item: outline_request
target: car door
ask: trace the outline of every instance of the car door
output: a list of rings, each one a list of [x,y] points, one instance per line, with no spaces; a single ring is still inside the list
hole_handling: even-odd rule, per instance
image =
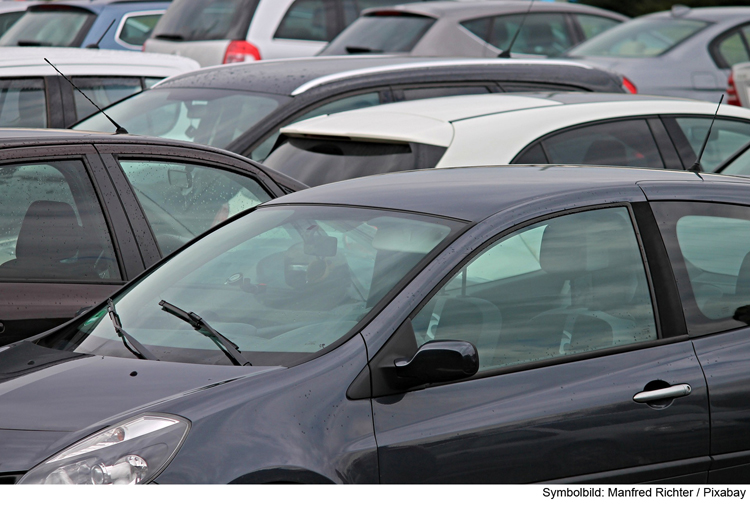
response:
[[[633,211],[627,204],[567,212],[533,221],[496,236],[450,274],[412,314],[371,362],[374,424],[378,448],[381,482],[412,482],[518,483],[546,481],[571,482],[705,482],[709,463],[708,403],[704,379],[691,344],[675,325],[668,279],[658,266],[663,254],[649,254],[647,267],[640,247],[658,248],[652,235],[644,236],[635,229]],[[461,340],[473,343],[479,355],[479,373],[464,381],[409,388],[389,373],[395,359],[412,357],[419,345],[438,340]]]
[[[0,345],[16,341],[57,326],[112,293],[143,267],[140,257],[128,244],[133,236],[118,201],[109,201],[116,196],[93,145],[70,145],[63,147],[41,147],[0,151],[0,248]]]
[[[146,266],[150,265],[176,250],[208,229],[261,203],[284,194],[283,190],[262,171],[246,162],[217,153],[195,149],[134,145],[97,145],[132,220]]]
[[[746,362],[750,356],[750,224],[750,206],[717,203],[713,197],[694,202],[654,201],[652,207],[665,241],[679,287],[689,332],[709,388],[711,423],[711,455],[713,460],[709,477],[709,483],[747,483],[750,478],[750,441],[746,435],[750,423],[750,405],[748,398],[750,383]],[[733,183],[734,201],[746,203],[748,188]],[[665,200],[664,191],[653,186],[645,190],[652,197]]]

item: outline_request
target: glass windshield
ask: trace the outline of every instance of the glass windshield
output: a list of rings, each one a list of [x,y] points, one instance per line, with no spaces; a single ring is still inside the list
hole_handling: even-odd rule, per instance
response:
[[[384,16],[383,15],[360,17],[331,42],[319,55],[340,55],[364,53],[389,53],[410,52],[436,20],[429,17],[413,15]]]
[[[165,263],[131,287],[115,301],[122,328],[161,360],[195,363],[232,365],[231,361],[207,336],[163,309],[158,303],[163,300],[187,312],[195,312],[226,338],[236,344],[244,357],[254,365],[290,365],[330,346],[349,332],[434,249],[461,224],[422,216],[358,208],[300,206],[292,207],[261,208],[210,234]],[[104,307],[75,328],[40,343],[52,348],[119,357],[134,357],[116,333]]]
[[[108,115],[133,134],[147,135],[200,143],[224,149],[237,138],[289,99],[283,96],[228,90],[193,88],[158,88],[142,92],[105,110]],[[77,124],[72,128],[80,130],[112,132],[112,124],[101,114],[97,114]]]
[[[29,11],[16,22],[0,39],[0,46],[47,46],[70,47],[78,46],[83,39],[95,15],[87,11],[77,10]]]
[[[708,22],[696,20],[667,18],[643,18],[622,24],[578,46],[568,53],[573,56],[634,57],[651,57],[661,55],[696,33],[708,26]]]

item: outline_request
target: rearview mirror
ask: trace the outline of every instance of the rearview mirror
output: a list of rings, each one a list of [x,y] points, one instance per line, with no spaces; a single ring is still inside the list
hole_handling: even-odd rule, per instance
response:
[[[438,383],[463,379],[473,376],[479,370],[479,359],[477,351],[473,344],[465,341],[430,341],[421,346],[410,360],[398,359],[393,362],[399,377],[416,379],[424,383]]]
[[[183,189],[188,189],[192,187],[192,175],[187,171],[170,168],[168,171],[168,181],[171,186],[177,187]]]

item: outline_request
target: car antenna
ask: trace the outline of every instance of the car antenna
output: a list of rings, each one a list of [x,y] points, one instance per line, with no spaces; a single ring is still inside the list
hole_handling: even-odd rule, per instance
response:
[[[121,126],[117,123],[109,116],[84,93],[67,77],[46,58],[43,59],[51,66],[74,88],[85,98],[102,114],[116,127],[116,134],[128,134],[127,130]]]
[[[94,43],[87,45],[86,48],[91,49],[100,49],[99,45],[105,36],[116,20],[117,19],[113,19],[102,34],[98,40]]]
[[[501,52],[498,56],[498,58],[511,58],[511,50],[519,34],[532,7],[534,0],[530,0],[529,6],[522,19],[507,48]]]
[[[717,116],[719,108],[723,101],[724,95],[723,93],[717,106],[715,113],[713,117],[704,141],[699,154],[695,162],[686,170],[696,173],[700,177],[699,173],[703,171],[702,167],[700,163],[710,137],[711,133],[712,127]]]

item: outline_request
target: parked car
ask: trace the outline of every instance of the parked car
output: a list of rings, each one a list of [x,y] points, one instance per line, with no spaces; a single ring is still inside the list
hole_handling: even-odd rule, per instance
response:
[[[745,482],[748,464],[747,410],[748,266],[750,251],[750,180],[654,170],[529,166],[431,170],[365,178],[311,189],[270,202],[198,239],[87,314],[52,332],[0,349],[0,461],[6,481],[24,483],[528,483],[728,483]]]
[[[415,56],[440,56],[495,57],[508,48],[527,11],[531,9],[512,48],[513,53],[557,56],[576,44],[611,28],[628,19],[620,14],[588,6],[565,3],[535,3],[530,7],[529,1],[491,1],[460,3],[443,1],[368,10],[321,51],[319,55],[339,55],[369,53],[404,54]]]
[[[169,1],[133,0],[74,0],[68,2],[58,1],[30,6],[18,22],[0,38],[0,46],[31,46],[96,47],[104,49],[130,50],[139,51],[160,17],[169,5]]]
[[[213,0],[175,0],[155,28],[152,36],[145,43],[143,51],[183,55],[194,58],[204,66],[271,59],[312,56],[319,51],[346,26],[356,19],[362,9],[375,6],[392,5],[400,0],[238,0],[217,2]],[[407,0],[400,3],[417,2],[422,0]]]
[[[71,131],[19,130],[0,130],[0,241],[0,346],[52,328],[75,316],[78,312],[97,303],[160,259],[212,226],[262,202],[304,186],[273,171],[227,152],[191,144],[137,136],[97,134]]]
[[[185,57],[141,55],[129,52],[72,48],[6,48],[0,52],[0,127],[46,128],[64,128],[96,112],[96,108],[78,92],[44,60],[46,58],[101,108],[144,90],[167,77],[200,68],[196,62]]]
[[[726,95],[728,104],[732,105],[750,107],[750,74],[750,62],[736,64],[732,66],[728,79]]]
[[[380,106],[305,120],[283,128],[279,143],[264,163],[311,186],[372,174],[419,168],[510,164],[579,164],[625,166],[685,170],[695,163],[718,104],[683,99],[599,93],[552,92],[486,95],[480,103],[468,96],[422,100]],[[750,110],[722,105],[701,161],[702,169],[709,172],[750,140]]]
[[[375,105],[422,98],[509,91],[558,90],[624,92],[622,77],[587,66],[572,65],[563,61],[531,61],[496,59],[423,59],[382,57],[316,58],[299,59],[210,68],[166,80],[151,90],[128,99],[108,109],[107,113],[132,132],[182,140],[186,139],[228,149],[259,161],[267,157],[278,137],[280,128],[301,119]],[[109,122],[100,114],[76,124],[75,129],[102,131],[109,129]]]
[[[0,1],[0,35],[1,37],[24,13],[30,5],[34,5],[34,3],[26,1],[8,0]]]
[[[725,90],[730,69],[736,63],[750,61],[750,7],[690,8],[680,5],[668,11],[651,14],[631,20],[572,49],[565,56],[620,73],[628,77],[641,93],[684,97],[717,102]]]

